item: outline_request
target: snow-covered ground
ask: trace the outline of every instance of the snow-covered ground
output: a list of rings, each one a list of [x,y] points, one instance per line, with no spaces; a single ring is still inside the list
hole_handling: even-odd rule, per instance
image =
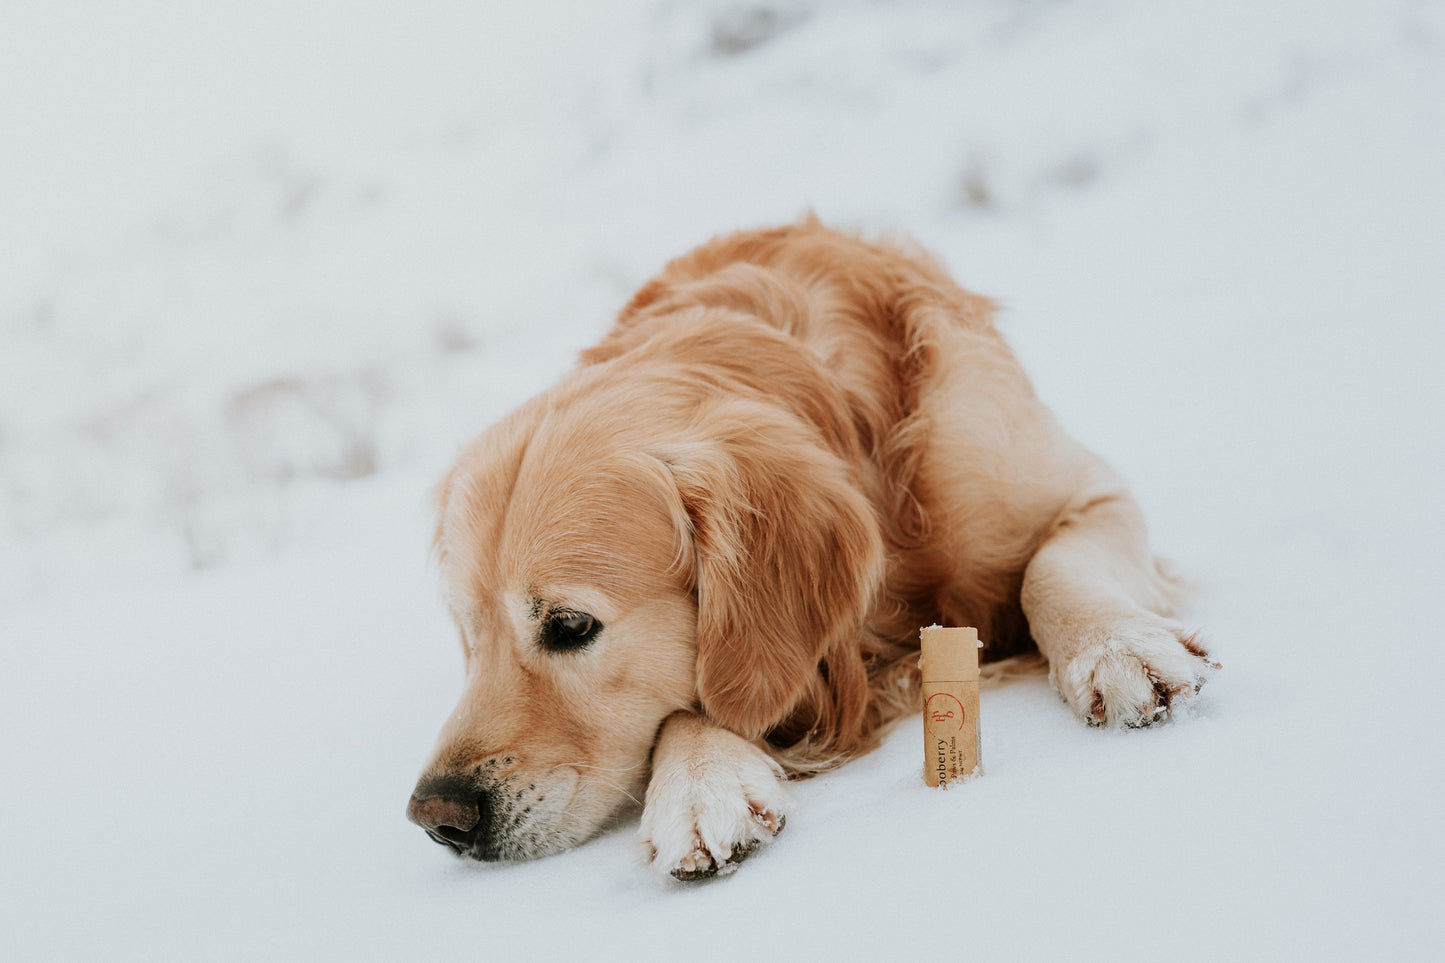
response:
[[[547,958],[568,947],[594,958],[1135,958],[1422,959],[1440,953],[1445,749],[1431,695],[1445,672],[1436,605],[1445,581],[1445,4],[1424,0],[821,2],[98,4],[15,1],[0,6],[0,952],[5,959]],[[1004,303],[1003,328],[1064,423],[1123,470],[1151,516],[1158,546],[1205,586],[1194,618],[1226,668],[1179,720],[1144,732],[1088,731],[1036,677],[984,693],[985,779],[945,794],[922,787],[918,722],[902,723],[880,751],[834,774],[798,785],[787,832],[733,877],[690,887],[651,878],[632,840],[637,818],[573,852],[517,867],[460,864],[402,818],[411,784],[461,684],[461,667],[427,561],[427,490],[462,441],[557,376],[662,261],[719,231],[792,219],[810,206],[831,223],[917,235],[968,285]]]

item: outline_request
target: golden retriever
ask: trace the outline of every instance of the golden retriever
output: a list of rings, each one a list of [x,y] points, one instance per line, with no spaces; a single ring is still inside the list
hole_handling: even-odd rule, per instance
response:
[[[785,776],[821,770],[873,747],[886,723],[918,705],[917,628],[935,622],[978,627],[987,659],[1038,649],[1063,700],[1090,725],[1147,725],[1200,686],[1213,662],[1173,617],[1178,588],[1150,553],[1139,507],[1103,462],[1061,432],[992,323],[993,303],[959,288],[929,256],[908,246],[869,243],[808,220],[798,225],[720,237],[670,264],[626,304],[612,330],[560,384],[529,401],[465,448],[438,490],[437,552],[447,601],[466,651],[467,685],[407,808],[434,840],[477,860],[523,860],[563,850],[591,836],[644,794],[640,836],[655,868],[685,880],[727,871],[785,825]]]

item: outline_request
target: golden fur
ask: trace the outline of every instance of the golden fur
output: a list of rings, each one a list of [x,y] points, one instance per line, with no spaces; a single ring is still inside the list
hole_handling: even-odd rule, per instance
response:
[[[468,687],[422,783],[482,791],[488,840],[455,847],[480,858],[520,858],[560,849],[590,834],[646,786],[665,720],[687,717],[687,744],[753,743],[794,773],[815,770],[871,748],[884,724],[916,702],[917,627],[935,622],[977,626],[992,659],[1040,647],[1063,697],[1088,721],[1144,724],[1201,681],[1202,649],[1171,620],[1174,588],[1149,555],[1134,502],[1103,464],[1061,432],[994,327],[992,302],[960,289],[932,259],[911,247],[867,243],[809,220],[795,226],[723,236],[672,262],[626,304],[612,330],[562,383],[530,401],[467,447],[440,488],[436,544],[449,602],[469,661]],[[587,612],[604,626],[594,641],[574,651],[547,651],[538,645],[539,625],[554,611]]]

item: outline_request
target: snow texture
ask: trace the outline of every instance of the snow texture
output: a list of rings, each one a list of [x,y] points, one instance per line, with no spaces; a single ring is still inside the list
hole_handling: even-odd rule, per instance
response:
[[[1432,688],[1445,677],[1438,615],[1445,535],[1445,5],[1437,0],[973,0],[966,2],[267,3],[13,2],[0,11],[0,957],[22,960],[555,958],[566,950],[589,959],[1423,959],[1441,950],[1443,746]],[[463,677],[429,565],[427,492],[461,442],[555,378],[663,260],[721,231],[791,220],[810,207],[830,223],[919,237],[970,287],[1002,301],[1002,327],[1063,423],[1128,477],[1152,522],[1156,546],[1205,587],[1192,618],[1225,668],[1172,723],[1136,732],[1088,730],[1037,675],[982,694],[984,777],[944,793],[922,786],[919,719],[902,723],[874,755],[794,787],[786,832],[729,878],[692,886],[655,880],[636,845],[637,815],[575,851],[517,867],[459,863],[402,818],[408,792]]]

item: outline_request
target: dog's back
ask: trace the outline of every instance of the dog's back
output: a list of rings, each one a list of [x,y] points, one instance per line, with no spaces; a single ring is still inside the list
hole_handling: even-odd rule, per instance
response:
[[[987,642],[986,658],[1003,658],[1031,644],[1018,597],[1028,558],[1092,476],[1106,483],[1108,470],[1060,431],[993,324],[994,302],[960,288],[925,252],[910,246],[869,243],[809,219],[799,224],[722,236],[671,262],[627,303],[607,339],[583,355],[584,364],[604,361],[643,346],[704,308],[733,311],[745,323],[771,325],[816,358],[827,375],[826,391],[846,410],[847,436],[834,444],[868,463],[865,480],[885,533],[892,563],[868,625],[886,643],[915,640],[917,626],[935,621],[978,626]],[[780,397],[796,391],[793,407],[836,437],[836,416],[820,417],[820,386],[799,381],[795,371],[769,371],[757,344],[697,345],[700,353],[751,373]],[[690,339],[716,337],[716,327],[687,332]]]

